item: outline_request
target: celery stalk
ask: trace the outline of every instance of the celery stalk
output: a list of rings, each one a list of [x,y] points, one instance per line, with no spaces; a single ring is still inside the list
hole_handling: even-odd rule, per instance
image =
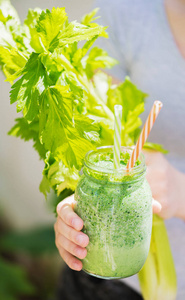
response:
[[[148,257],[142,269],[138,274],[142,294],[145,300],[176,300],[177,286],[176,273],[173,259],[166,229],[164,222],[161,218],[154,214],[153,221],[152,235],[150,249]]]

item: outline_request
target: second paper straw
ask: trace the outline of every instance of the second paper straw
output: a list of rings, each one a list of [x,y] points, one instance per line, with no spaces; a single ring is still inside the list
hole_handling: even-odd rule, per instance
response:
[[[114,127],[114,167],[115,169],[119,169],[120,167],[120,161],[121,143],[121,129],[122,111],[122,106],[120,105],[115,105],[114,108],[114,114],[115,118]]]
[[[144,144],[148,137],[151,130],[158,115],[163,105],[162,102],[158,101],[155,101],[153,106],[147,119],[142,131],[134,149],[131,156],[129,161],[127,165],[127,170],[129,170],[134,167],[136,161],[144,145]]]

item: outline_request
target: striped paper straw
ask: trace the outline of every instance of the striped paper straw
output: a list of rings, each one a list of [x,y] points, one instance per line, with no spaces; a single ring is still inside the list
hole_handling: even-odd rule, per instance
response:
[[[120,167],[120,160],[121,142],[121,129],[122,111],[122,106],[120,105],[115,105],[114,108],[114,115],[115,119],[114,126],[114,167],[115,169],[119,169]]]
[[[147,139],[152,128],[159,113],[163,105],[162,102],[158,101],[155,101],[147,119],[144,126],[139,138],[133,151],[129,161],[128,162],[127,166],[127,170],[129,170],[134,167],[136,161],[142,149],[144,144]]]

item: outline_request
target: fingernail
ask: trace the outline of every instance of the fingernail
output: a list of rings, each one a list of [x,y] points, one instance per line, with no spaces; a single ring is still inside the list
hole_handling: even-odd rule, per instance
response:
[[[85,239],[83,235],[78,235],[76,239],[78,241],[76,242],[80,244],[80,245],[84,243],[85,241]]]
[[[77,218],[75,219],[73,219],[72,222],[72,226],[77,229],[80,228],[81,228],[82,222]]]
[[[84,259],[87,254],[87,250],[85,249],[77,249],[76,252],[76,256],[81,259]]]
[[[157,205],[158,203],[158,208],[161,212],[162,206],[158,201]]]
[[[75,270],[81,270],[81,266],[77,263],[73,263],[73,266]]]
[[[157,206],[159,213],[161,211],[162,207],[161,203],[154,199],[152,200],[154,201],[156,208]]]

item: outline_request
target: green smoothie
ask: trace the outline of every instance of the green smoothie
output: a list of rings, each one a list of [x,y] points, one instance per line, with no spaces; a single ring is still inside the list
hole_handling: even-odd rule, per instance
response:
[[[77,202],[75,210],[84,222],[84,226],[83,230],[89,237],[90,241],[87,250],[87,255],[83,262],[83,269],[91,275],[107,279],[127,277],[137,273],[142,267],[147,257],[149,249],[150,243],[152,223],[152,197],[150,188],[145,178],[145,172],[146,168],[143,155],[141,155],[132,171],[128,173],[126,170],[126,165],[131,153],[132,149],[122,147],[121,162],[121,167],[119,171],[113,169],[113,151],[112,147],[103,147],[95,151],[88,153],[86,157],[83,172],[75,193],[75,198]]]

